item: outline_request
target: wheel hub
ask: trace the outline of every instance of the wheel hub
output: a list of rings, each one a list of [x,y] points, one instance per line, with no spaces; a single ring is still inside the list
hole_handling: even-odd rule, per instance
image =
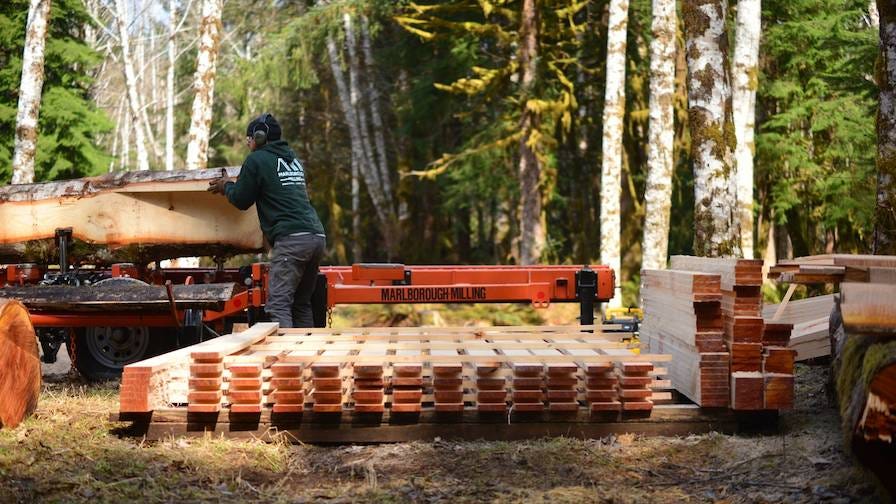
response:
[[[149,343],[149,330],[145,327],[98,327],[88,329],[86,335],[87,348],[93,358],[102,365],[112,368],[120,368],[127,364],[140,360],[144,356]]]

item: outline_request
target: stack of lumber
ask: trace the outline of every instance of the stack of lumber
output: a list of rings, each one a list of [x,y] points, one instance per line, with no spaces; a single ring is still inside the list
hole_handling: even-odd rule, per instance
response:
[[[442,413],[455,413],[463,411],[465,406],[464,402],[463,379],[462,372],[464,367],[460,364],[446,363],[438,363],[432,365],[432,383],[434,399],[434,411]],[[433,350],[434,355],[451,355],[448,351],[442,350]],[[503,404],[503,397],[501,401]]]
[[[618,399],[617,387],[618,381],[614,366],[606,364],[594,364],[586,367],[586,397],[590,409],[593,413],[608,412],[617,412],[621,410],[621,403]]]
[[[650,411],[654,407],[650,398],[653,392],[650,386],[654,379],[648,374],[654,370],[653,364],[648,362],[622,362],[617,365],[618,383],[618,392],[623,411]]]
[[[313,399],[313,404],[312,409],[314,413],[338,413],[342,412],[343,394],[345,390],[343,386],[343,379],[340,373],[342,366],[337,363],[313,363],[311,367],[312,378],[311,379],[312,384],[311,395]]]
[[[260,413],[262,407],[263,381],[262,375],[263,363],[228,363],[227,368],[229,372],[228,385],[226,399],[230,404],[230,410],[235,413]]]
[[[578,411],[579,405],[577,401],[578,395],[576,374],[578,370],[578,366],[573,363],[553,363],[547,365],[547,377],[546,381],[547,397],[550,412],[573,412]]]
[[[301,413],[304,409],[305,397],[303,379],[303,367],[301,363],[277,362],[270,366],[271,376],[269,383],[268,403],[272,408],[272,413]]]
[[[540,363],[528,362],[513,363],[513,387],[512,398],[514,410],[518,412],[540,412],[544,410],[544,396],[543,392],[544,376],[544,365]]]
[[[780,261],[769,270],[769,277],[783,282],[800,284],[854,282],[861,282],[884,283],[889,279],[891,283],[896,276],[896,256],[872,255],[829,254],[802,257]]]
[[[26,309],[21,303],[13,300],[0,299],[0,428],[14,428],[26,418],[30,416],[36,408],[41,387],[41,369],[35,332]]]
[[[729,400],[729,354],[723,340],[722,326],[720,276],[688,271],[666,270],[643,270],[641,291],[644,320],[641,327],[641,338],[651,352],[671,353],[673,357],[668,369],[668,375],[675,389],[699,405],[707,407],[727,407]]]
[[[423,389],[422,363],[396,363],[393,367],[393,376],[391,381],[392,389],[392,398],[391,411],[397,413],[420,413]]]
[[[122,389],[121,413],[134,413],[182,408],[188,413],[233,413],[290,416],[309,410],[318,413],[380,415],[410,414],[411,418],[434,413],[519,415],[537,413],[575,417],[608,410],[616,413],[609,421],[628,411],[649,412],[656,374],[666,372],[653,363],[670,361],[670,355],[637,354],[618,334],[603,335],[598,327],[398,328],[330,329],[278,329],[277,324],[257,324],[251,328],[125,367]]]
[[[786,326],[792,326],[792,331],[789,342],[779,340],[778,345],[788,346],[796,352],[796,361],[800,362],[830,355],[829,321],[831,312],[834,307],[834,295],[832,294],[777,304],[763,306],[763,315],[766,325],[766,337],[782,324]]]
[[[669,375],[675,388],[702,406],[727,406],[739,410],[788,409],[793,405],[793,382],[792,365],[794,353],[787,350],[790,326],[786,324],[773,324],[766,333],[761,304],[762,264],[759,260],[673,256],[669,272],[648,270],[642,273],[645,316],[642,335],[646,334],[652,351],[670,351],[674,356]],[[721,330],[721,342],[717,341],[711,330]]]

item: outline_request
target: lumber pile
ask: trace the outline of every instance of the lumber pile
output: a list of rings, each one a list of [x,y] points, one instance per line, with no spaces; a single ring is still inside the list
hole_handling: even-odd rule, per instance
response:
[[[330,329],[279,329],[276,324],[258,324],[248,329],[124,367],[120,410],[122,414],[181,408],[188,415],[278,415],[289,419],[307,412],[317,415],[407,416],[411,422],[422,414],[462,415],[471,413],[515,418],[520,415],[575,416],[595,412],[595,418],[611,421],[624,415],[649,415],[654,406],[650,399],[665,370],[654,365],[672,359],[668,355],[636,353],[615,334],[607,338],[598,327],[399,328]]]
[[[778,324],[792,324],[792,332],[789,342],[786,346],[796,351],[796,361],[800,362],[830,355],[829,319],[835,302],[833,293],[779,304],[767,305],[763,307],[763,316],[766,326],[766,334]]]
[[[896,496],[896,483],[892,477],[896,472],[896,313],[893,308],[896,297],[896,283],[844,283],[841,287],[841,298],[832,320],[834,328],[832,335],[833,349],[832,373],[834,378],[843,428],[848,444],[859,459],[875,473],[892,494]]]
[[[56,229],[71,228],[73,241],[68,249],[73,262],[103,264],[118,262],[142,263],[183,256],[212,255],[224,256],[257,251],[263,247],[255,211],[241,212],[221,197],[206,192],[208,180],[220,175],[220,169],[158,172],[134,171],[73,180],[0,187],[0,221],[17,225],[0,227],[0,263],[57,263]],[[226,169],[232,178],[238,175],[239,167]]]
[[[641,338],[651,352],[670,353],[673,357],[668,369],[668,375],[677,390],[700,406],[709,407],[727,407],[729,400],[729,354],[723,343],[723,321],[720,308],[721,302],[720,277],[716,275],[674,270],[643,270],[641,291],[644,320],[641,327]]]
[[[775,410],[792,408],[793,402],[793,362],[795,352],[787,348],[792,325],[784,323],[767,324],[763,322],[760,290],[763,279],[761,260],[672,256],[671,270],[643,270],[642,275],[642,294],[645,319],[641,333],[652,351],[670,352],[674,357],[669,367],[669,377],[677,390],[701,406],[730,407],[735,410]]]
[[[26,308],[20,302],[0,298],[0,428],[14,428],[33,413],[36,408],[41,388],[41,371],[36,336]]]
[[[892,280],[896,274],[896,256],[875,255],[837,254],[829,254],[801,257],[780,261],[769,270],[769,278],[784,282],[800,284],[854,282],[884,282],[888,279]]]

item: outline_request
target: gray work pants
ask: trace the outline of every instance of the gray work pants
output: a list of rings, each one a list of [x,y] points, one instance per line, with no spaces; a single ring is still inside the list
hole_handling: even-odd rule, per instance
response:
[[[319,265],[325,250],[326,241],[324,237],[311,234],[283,237],[277,240],[273,248],[270,270],[268,295],[265,310],[272,320],[279,323],[281,328],[302,327],[313,327],[313,317],[310,303],[319,270]]]

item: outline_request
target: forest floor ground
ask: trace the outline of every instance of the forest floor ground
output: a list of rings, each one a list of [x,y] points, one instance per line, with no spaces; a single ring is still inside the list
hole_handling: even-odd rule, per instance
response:
[[[189,439],[173,438],[155,442],[115,436],[109,417],[117,408],[117,381],[91,386],[63,374],[47,380],[37,413],[15,430],[0,430],[0,502],[198,502],[620,502],[881,502],[871,479],[845,454],[837,416],[824,392],[828,366],[798,366],[796,409],[781,416],[779,434],[754,436],[710,434],[679,438],[622,436],[590,440],[558,438],[519,442],[449,441],[444,440],[367,446],[318,446],[211,438]]]

